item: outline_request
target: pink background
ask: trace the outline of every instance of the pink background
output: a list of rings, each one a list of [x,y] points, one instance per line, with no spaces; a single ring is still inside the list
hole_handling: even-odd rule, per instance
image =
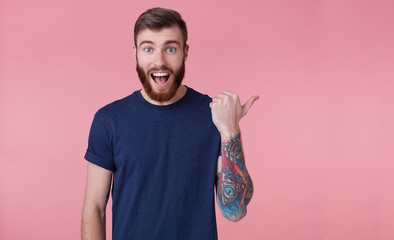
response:
[[[94,113],[105,104],[128,95],[140,87],[131,50],[133,24],[140,13],[150,7],[159,6],[173,8],[181,12],[189,27],[190,47],[185,84],[213,96],[226,89],[239,94],[243,102],[254,93],[261,96],[241,123],[247,165],[255,185],[255,194],[249,206],[246,218],[237,223],[226,221],[217,210],[219,239],[316,240],[394,240],[394,155],[393,148],[394,96],[394,4],[389,1],[354,0],[286,1],[245,0],[241,1],[100,1],[0,0],[0,240],[36,239],[79,239],[80,223],[86,177],[86,162],[83,158],[86,149],[89,130]],[[112,216],[108,206],[108,220]],[[107,235],[110,236],[110,222]]]

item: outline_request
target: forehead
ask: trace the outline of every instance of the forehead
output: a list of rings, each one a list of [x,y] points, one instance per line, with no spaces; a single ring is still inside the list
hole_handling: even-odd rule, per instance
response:
[[[149,29],[147,28],[140,31],[137,35],[136,42],[137,46],[139,46],[141,42],[145,42],[148,41],[158,45],[163,44],[169,41],[176,41],[182,44],[182,34],[180,28],[177,26],[173,26],[165,28],[164,28],[157,30],[153,29]]]

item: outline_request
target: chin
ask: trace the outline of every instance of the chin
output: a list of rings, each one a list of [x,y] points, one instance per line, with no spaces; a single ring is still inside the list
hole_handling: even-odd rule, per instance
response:
[[[174,71],[166,67],[159,69],[153,69],[147,73],[139,66],[137,61],[136,69],[141,82],[143,86],[145,92],[151,100],[158,102],[165,102],[171,100],[176,94],[183,80],[185,71],[185,66],[184,61],[180,68]]]

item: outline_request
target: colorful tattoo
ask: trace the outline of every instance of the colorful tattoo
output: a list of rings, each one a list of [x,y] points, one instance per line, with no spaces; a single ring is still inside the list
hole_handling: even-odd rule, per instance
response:
[[[253,185],[246,168],[244,158],[240,136],[239,133],[230,140],[222,143],[222,168],[217,177],[217,197],[219,206],[223,215],[230,220],[236,221],[242,218],[246,213],[246,206],[249,202],[253,194]]]

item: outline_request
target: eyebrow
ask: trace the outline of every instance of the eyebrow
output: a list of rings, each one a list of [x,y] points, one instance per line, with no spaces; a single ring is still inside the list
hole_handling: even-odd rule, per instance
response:
[[[180,43],[178,41],[174,40],[169,40],[164,43],[167,45],[174,43],[178,45],[180,45]]]
[[[153,42],[152,41],[144,40],[146,41],[142,41],[139,45],[140,46],[143,44],[148,43],[149,44],[153,44]]]
[[[168,45],[174,43],[180,46],[180,45],[179,41],[173,40],[167,40],[165,43],[165,45]],[[142,44],[148,43],[146,44],[154,44],[153,41],[147,40],[143,41],[139,44],[139,48]]]

